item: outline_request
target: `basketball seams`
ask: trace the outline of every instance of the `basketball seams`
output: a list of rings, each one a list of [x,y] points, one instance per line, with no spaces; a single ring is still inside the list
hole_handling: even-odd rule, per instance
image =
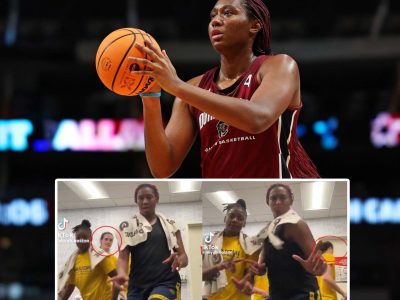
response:
[[[117,38],[116,38],[109,43],[103,50],[97,62],[96,71],[97,71],[100,64],[101,59],[103,55],[109,46],[110,46],[115,42],[120,39],[127,36],[134,35],[136,34],[130,33],[130,34],[126,34]]]
[[[129,95],[129,96],[136,92],[136,91],[141,84],[143,80],[143,78],[146,76],[141,76],[141,77],[139,82]],[[144,44],[144,36],[142,31],[141,31],[138,33],[142,36],[143,42]],[[148,59],[148,54],[146,53],[144,58],[147,59]],[[145,64],[144,69],[145,71],[147,67],[147,66]]]
[[[154,85],[154,78],[148,75],[137,74],[133,75],[129,73],[132,68],[147,71],[151,70],[150,65],[139,63],[139,66],[134,66],[126,59],[130,55],[145,58],[143,59],[151,60],[151,56],[145,52],[139,51],[134,48],[136,43],[144,44],[145,38],[156,44],[158,44],[151,35],[146,32],[136,28],[120,28],[111,33],[108,38],[105,38],[106,42],[103,39],[102,45],[107,44],[103,47],[99,47],[100,52],[97,56],[96,69],[98,75],[105,85],[113,92],[122,95],[131,96],[143,91]],[[112,60],[106,64],[112,63],[113,67],[109,72],[104,73],[102,67],[110,58]],[[129,40],[131,35],[133,35],[133,39]],[[129,36],[129,39],[123,39]],[[119,84],[123,82],[123,86]]]
[[[126,52],[122,58],[115,73],[112,83],[111,88],[112,91],[114,91],[114,87],[115,81],[120,69],[123,62],[131,49],[135,43],[136,41],[136,34],[134,34],[134,38],[129,48],[128,48]]]

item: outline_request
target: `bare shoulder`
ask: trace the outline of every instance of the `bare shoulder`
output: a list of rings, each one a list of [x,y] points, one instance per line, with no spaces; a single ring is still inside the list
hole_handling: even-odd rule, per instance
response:
[[[276,72],[281,72],[285,74],[286,73],[287,74],[298,75],[299,71],[297,63],[292,57],[286,54],[278,54],[272,56],[264,61],[262,67],[262,71],[264,74],[271,71]]]

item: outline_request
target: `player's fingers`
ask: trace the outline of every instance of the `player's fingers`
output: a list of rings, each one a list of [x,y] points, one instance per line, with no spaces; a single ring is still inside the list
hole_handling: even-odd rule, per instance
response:
[[[151,49],[155,55],[156,54],[159,57],[163,57],[163,56],[161,51],[162,50],[157,47],[156,46],[152,41],[146,38],[144,39],[145,41],[145,46]]]
[[[142,45],[138,43],[135,43],[135,47],[147,54],[151,59],[151,60],[156,61],[160,61],[160,57],[157,54],[153,49],[151,42],[147,42],[149,43],[145,43],[145,45]]]
[[[300,256],[296,255],[292,255],[292,258],[297,261],[301,264],[304,264],[306,261],[301,258]]]
[[[170,60],[170,59],[166,51],[167,50],[162,50],[162,53],[165,59],[166,58],[169,62]]]
[[[249,268],[253,273],[258,274],[260,273],[260,270],[253,265],[250,265]]]
[[[235,286],[239,289],[241,289],[243,285],[243,283],[234,276],[232,276],[231,279]]]
[[[322,264],[322,260],[316,260],[316,262],[314,264],[312,269],[314,273],[320,268]]]
[[[131,74],[136,75],[146,75],[152,77],[154,77],[154,71],[132,71]]]
[[[176,253],[174,253],[172,254],[161,263],[165,263],[163,264],[167,263],[173,263],[174,260],[176,256]]]
[[[133,62],[140,64],[141,64],[145,67],[143,68],[149,67],[147,68],[152,68],[152,69],[156,67],[156,64],[151,61],[144,58],[135,57],[129,56],[128,59]],[[134,70],[130,72],[134,72],[138,70]]]
[[[314,264],[319,262],[320,260],[321,262],[321,257],[322,253],[319,249],[316,253],[312,253],[309,258],[310,261]]]
[[[174,261],[173,261],[171,266],[173,271],[175,271],[179,270],[179,262],[177,258],[175,257]]]

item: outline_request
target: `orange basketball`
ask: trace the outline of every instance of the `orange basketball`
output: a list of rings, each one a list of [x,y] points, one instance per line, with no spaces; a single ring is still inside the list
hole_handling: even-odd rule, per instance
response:
[[[99,77],[105,86],[112,91],[120,95],[129,96],[133,96],[148,91],[155,83],[155,79],[147,75],[140,75],[132,74],[131,71],[136,70],[147,70],[150,68],[140,64],[135,63],[128,59],[129,56],[144,58],[148,59],[148,55],[138,49],[134,45],[135,43],[144,44],[145,37],[159,48],[159,46],[153,37],[142,30],[134,28],[122,28],[112,32],[101,42],[96,55],[96,70]]]

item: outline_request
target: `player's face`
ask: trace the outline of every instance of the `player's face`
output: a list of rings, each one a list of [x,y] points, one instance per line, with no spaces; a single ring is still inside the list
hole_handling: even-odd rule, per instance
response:
[[[245,212],[241,209],[234,207],[234,208],[230,209],[226,215],[225,218],[225,233],[229,234],[230,235],[239,235],[239,234],[241,230],[244,226],[246,221],[246,216]]]
[[[241,0],[218,0],[210,13],[210,22],[208,28],[209,37],[212,44],[217,52],[223,51],[225,49],[231,49],[237,47],[246,47],[249,42],[251,23],[247,16],[245,8],[241,5]]]
[[[151,188],[147,187],[143,187],[138,191],[137,198],[137,205],[138,203],[140,213],[144,216],[151,216],[155,214],[155,208],[158,202],[158,199]]]
[[[290,195],[287,190],[283,187],[275,187],[270,191],[269,198],[269,205],[271,209],[274,216],[275,217],[279,216],[289,211],[292,204],[292,200]]]
[[[109,251],[113,243],[113,236],[109,234],[105,234],[102,240],[101,241],[101,248],[107,252]]]
[[[75,236],[76,240],[76,244],[79,250],[80,253],[85,252],[89,249],[90,245],[90,242],[91,234],[89,230],[80,229],[76,232]]]

